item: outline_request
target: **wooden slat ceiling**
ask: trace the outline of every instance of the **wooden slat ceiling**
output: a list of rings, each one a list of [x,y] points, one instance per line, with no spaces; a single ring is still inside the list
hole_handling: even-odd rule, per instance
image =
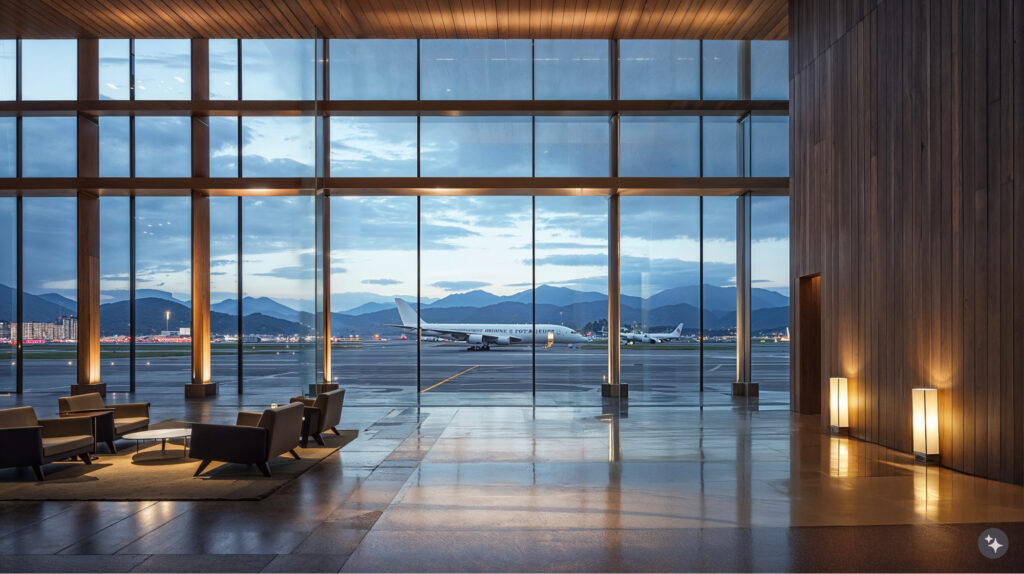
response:
[[[788,0],[0,0],[0,38],[51,38],[96,37],[109,38],[310,38],[318,28],[324,36],[339,38],[633,38],[752,39],[785,40],[788,34]]]

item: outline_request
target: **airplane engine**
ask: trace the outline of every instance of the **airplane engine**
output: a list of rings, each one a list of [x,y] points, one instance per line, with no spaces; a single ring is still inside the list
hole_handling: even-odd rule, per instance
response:
[[[499,345],[509,345],[510,343],[510,338],[506,336],[504,337],[498,337],[496,340],[496,344]]]
[[[470,334],[467,339],[468,343],[474,345],[479,345],[483,343],[483,336],[479,334]]]

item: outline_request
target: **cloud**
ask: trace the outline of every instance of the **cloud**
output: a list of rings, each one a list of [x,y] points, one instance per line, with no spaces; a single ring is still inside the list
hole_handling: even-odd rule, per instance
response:
[[[389,285],[393,285],[402,283],[403,282],[392,279],[382,278],[380,279],[368,279],[362,280],[362,284],[380,285],[384,286]]]
[[[537,266],[551,265],[556,266],[605,266],[609,263],[607,254],[584,254],[559,254],[540,257],[536,259]],[[523,260],[528,265],[530,260]]]
[[[273,277],[287,279],[314,280],[314,270],[312,267],[300,266],[288,266],[286,267],[278,267],[266,272],[252,273],[256,276],[260,276]]]
[[[431,286],[436,287],[451,292],[464,291],[482,288],[491,285],[490,283],[477,281],[439,281],[431,284]]]

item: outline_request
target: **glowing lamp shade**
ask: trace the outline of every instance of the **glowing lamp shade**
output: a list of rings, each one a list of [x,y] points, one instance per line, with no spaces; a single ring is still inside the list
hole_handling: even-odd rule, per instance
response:
[[[939,441],[937,395],[937,389],[914,388],[912,392],[913,416],[913,443],[915,458],[922,462],[937,462],[939,455]]]
[[[830,391],[829,395],[830,405],[830,431],[837,434],[848,432],[849,422],[848,383],[847,378],[843,377],[834,377],[830,379]]]

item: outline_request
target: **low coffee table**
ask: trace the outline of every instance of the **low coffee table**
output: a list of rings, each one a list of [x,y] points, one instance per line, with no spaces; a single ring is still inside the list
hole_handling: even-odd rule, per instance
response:
[[[166,452],[166,443],[168,439],[181,438],[186,439],[183,444],[183,458],[187,457],[188,447],[187,440],[191,435],[191,428],[168,428],[166,429],[161,429],[141,431],[125,434],[122,438],[130,440],[135,440],[137,444],[137,453],[138,451],[140,442],[146,440],[162,440],[161,452]]]

